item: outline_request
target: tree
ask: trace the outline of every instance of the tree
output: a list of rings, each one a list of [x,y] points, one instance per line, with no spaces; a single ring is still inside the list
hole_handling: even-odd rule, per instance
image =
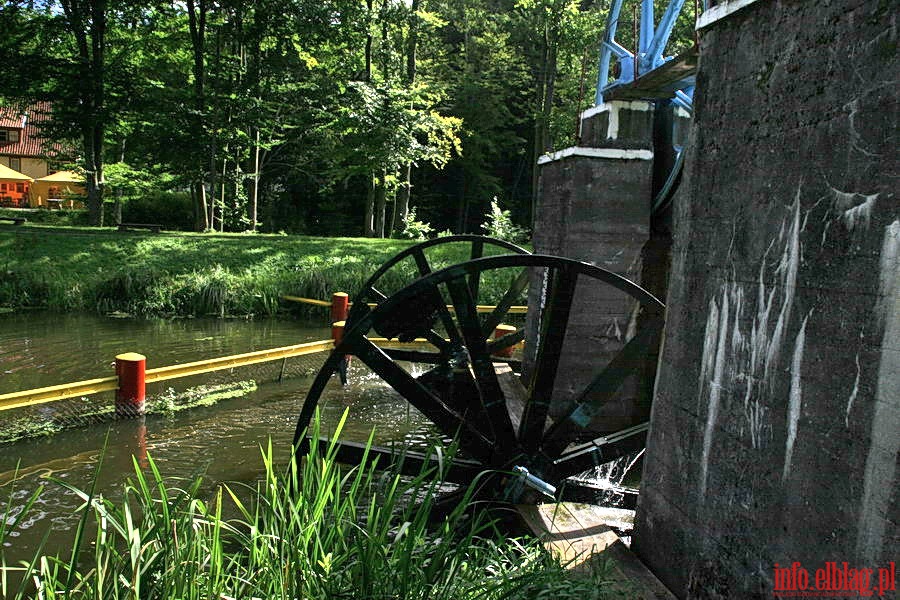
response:
[[[265,229],[383,236],[402,226],[413,204],[423,219],[442,229],[478,231],[491,198],[497,196],[521,225],[529,221],[538,155],[573,142],[578,114],[590,101],[607,0],[262,0],[203,0],[127,2],[123,0],[11,0],[0,9],[0,59],[22,67],[8,70],[0,82],[0,96],[11,100],[53,100],[52,137],[78,139],[79,161],[88,173],[92,222],[100,222],[105,163],[125,163],[142,172],[171,172],[171,185],[193,193],[197,229],[256,230],[260,221]]]
[[[60,0],[68,31],[74,38],[75,51],[71,57],[76,76],[71,83],[74,90],[75,103],[58,103],[54,109],[54,116],[58,119],[70,118],[79,127],[83,154],[80,161],[85,171],[89,220],[92,225],[101,225],[103,218],[103,167],[104,163],[103,148],[108,117],[108,108],[106,104],[106,51],[107,13],[109,6],[107,0]]]

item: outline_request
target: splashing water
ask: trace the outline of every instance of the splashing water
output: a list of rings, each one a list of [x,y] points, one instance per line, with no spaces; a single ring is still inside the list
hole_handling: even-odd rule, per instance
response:
[[[595,503],[602,506],[609,506],[613,507],[622,506],[627,492],[622,483],[637,461],[641,458],[646,450],[642,449],[638,453],[629,454],[610,462],[600,465],[571,478],[571,480],[596,488],[598,493]]]

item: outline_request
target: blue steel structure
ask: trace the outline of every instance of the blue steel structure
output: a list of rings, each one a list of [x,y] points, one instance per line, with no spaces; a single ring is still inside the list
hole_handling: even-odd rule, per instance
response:
[[[607,21],[607,25],[600,51],[598,78],[594,103],[598,105],[604,102],[604,93],[616,87],[631,83],[640,77],[661,66],[672,58],[663,56],[677,18],[686,0],[670,0],[668,5],[657,26],[655,25],[653,0],[641,0],[640,23],[637,47],[637,56],[616,41],[616,33],[619,22],[619,17],[624,0],[614,0]],[[675,90],[672,102],[690,111],[692,105],[693,81],[684,81],[679,89]],[[611,62],[614,58],[618,64],[619,68],[615,81],[609,82]]]

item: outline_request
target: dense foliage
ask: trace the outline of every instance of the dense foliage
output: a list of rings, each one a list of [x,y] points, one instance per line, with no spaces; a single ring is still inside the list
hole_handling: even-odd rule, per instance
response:
[[[152,460],[134,460],[135,471],[120,502],[111,502],[95,489],[77,490],[62,480],[52,479],[49,485],[62,485],[82,499],[81,520],[68,555],[37,555],[31,561],[8,565],[2,554],[42,490],[38,489],[24,507],[0,506],[0,591],[4,598],[133,599],[185,600],[219,598],[407,600],[424,599],[440,600],[542,598],[593,600],[628,597],[634,590],[612,580],[608,563],[576,579],[534,540],[507,539],[488,519],[470,514],[471,488],[448,518],[433,520],[432,507],[441,487],[439,469],[426,469],[412,479],[377,471],[370,465],[351,469],[337,464],[335,443],[320,454],[314,443],[310,457],[289,469],[274,463],[271,445],[265,453],[259,481],[254,484],[216,484],[212,491],[203,479],[175,483],[165,480]]]
[[[10,0],[0,10],[0,63],[11,65],[0,82],[0,104],[15,105],[40,100],[53,102],[48,136],[73,141],[76,159],[88,174],[90,219],[97,225],[102,219],[101,200],[123,203],[157,189],[191,192],[194,228],[232,231],[256,229],[325,235],[388,236],[403,229],[410,206],[418,207],[418,220],[438,231],[478,232],[494,195],[520,225],[530,226],[536,155],[572,143],[578,110],[591,103],[597,51],[608,0],[261,0],[251,3],[228,0]]]

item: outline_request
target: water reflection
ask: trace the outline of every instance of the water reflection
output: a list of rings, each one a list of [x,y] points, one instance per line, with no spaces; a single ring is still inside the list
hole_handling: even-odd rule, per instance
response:
[[[8,562],[30,556],[48,528],[52,530],[44,552],[67,549],[78,517],[79,498],[52,480],[57,479],[86,490],[96,475],[100,492],[115,499],[134,468],[133,459],[145,469],[150,455],[164,475],[178,481],[204,475],[211,481],[254,482],[262,473],[261,449],[271,441],[277,462],[288,461],[296,418],[312,377],[294,377],[277,384],[278,363],[254,370],[217,373],[182,384],[187,385],[238,378],[257,379],[257,390],[241,398],[226,400],[213,407],[197,408],[170,416],[152,416],[78,428],[49,437],[8,445],[0,449],[0,501],[20,507],[38,486],[45,487],[29,515],[11,535],[5,552]],[[216,321],[212,320],[144,321],[28,313],[0,318],[0,393],[101,376],[115,352],[139,349],[154,360],[152,366],[191,361],[327,338],[329,330],[288,321]],[[320,403],[325,433],[332,431],[346,408],[350,412],[343,437],[364,442],[374,425],[378,443],[397,441],[422,428],[426,421],[379,379],[354,360],[350,385],[342,388],[336,379],[327,387]],[[103,468],[95,473],[102,453]]]

